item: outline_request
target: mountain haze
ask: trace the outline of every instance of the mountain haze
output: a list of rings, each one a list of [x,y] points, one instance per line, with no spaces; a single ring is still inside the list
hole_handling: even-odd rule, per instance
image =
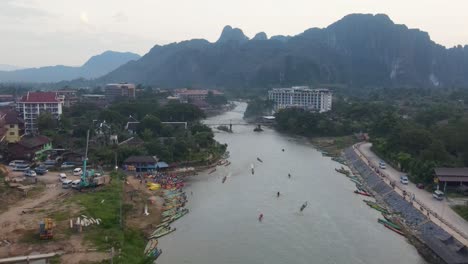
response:
[[[101,54],[91,57],[85,64],[80,67],[62,66],[64,65],[50,66],[9,71],[0,71],[0,82],[34,82],[43,83],[56,82],[66,80],[71,80],[79,78],[93,79],[99,77],[108,73],[122,65],[132,60],[137,60],[141,57],[137,54],[126,52],[121,52],[107,51]]]
[[[242,30],[226,26],[217,42],[211,43],[205,40],[198,39],[162,46],[156,45],[138,61],[133,61],[126,64],[97,80],[99,82],[111,82],[124,81],[169,87],[191,86],[196,87],[261,87],[329,83],[339,83],[351,86],[447,86],[468,84],[468,47],[456,47],[448,49],[433,42],[426,32],[396,24],[387,15],[351,14],[325,28],[311,28],[296,36],[274,36],[267,40],[266,34],[258,34],[251,40],[243,34]]]

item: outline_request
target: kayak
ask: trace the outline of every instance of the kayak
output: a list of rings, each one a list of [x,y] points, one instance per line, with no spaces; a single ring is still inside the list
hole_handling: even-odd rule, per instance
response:
[[[390,226],[399,230],[401,230],[401,227],[396,224],[395,224],[392,222],[388,221],[384,219],[379,218],[378,221],[378,223],[385,224],[389,225]]]
[[[405,233],[387,224],[384,224],[384,226],[398,234],[404,236],[406,236]]]
[[[355,190],[354,193],[359,194],[365,196],[372,197],[372,194],[368,193],[364,191]]]

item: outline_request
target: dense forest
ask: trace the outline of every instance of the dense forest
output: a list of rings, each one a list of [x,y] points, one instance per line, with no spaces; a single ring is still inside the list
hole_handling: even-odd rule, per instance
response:
[[[468,99],[468,91],[458,89],[446,90],[436,89],[379,89],[368,91],[360,91],[356,93],[339,92],[335,95],[332,111],[323,114],[307,112],[300,109],[288,109],[280,111],[276,114],[277,128],[282,131],[290,133],[312,137],[329,136],[340,136],[363,132],[369,133],[374,150],[409,174],[413,181],[429,183],[433,180],[433,168],[437,166],[468,166],[468,123],[467,108],[465,103]]]

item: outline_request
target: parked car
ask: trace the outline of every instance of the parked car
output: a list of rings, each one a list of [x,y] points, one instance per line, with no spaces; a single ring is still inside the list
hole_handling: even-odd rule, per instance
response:
[[[82,169],[80,168],[75,168],[73,171],[73,175],[76,176],[81,176],[82,174]]]
[[[61,166],[62,169],[68,168],[72,168],[76,166],[74,163],[70,162],[63,162]]]
[[[63,181],[67,180],[67,175],[64,173],[59,173],[58,178],[59,176],[59,181],[61,182],[65,182]]]
[[[40,166],[38,167],[37,167],[33,170],[39,175],[43,175],[47,173],[48,171],[48,169],[44,166]]]
[[[72,181],[72,183],[71,187],[74,189],[79,189],[80,187],[81,180],[80,179]]]
[[[400,182],[403,184],[407,185],[409,182],[408,177],[405,175],[401,176],[400,177]]]
[[[71,187],[73,181],[71,180],[67,180],[67,179],[63,181],[62,184],[62,188],[67,189]]]
[[[49,167],[54,167],[56,165],[56,161],[54,160],[47,160],[43,162],[43,165],[46,167],[51,168]]]
[[[443,200],[444,196],[444,192],[443,192],[439,190],[435,190],[433,193],[433,197],[438,200]]]
[[[416,183],[416,187],[420,189],[424,189],[425,187],[426,186],[422,183],[418,183],[417,185]]]
[[[24,176],[29,177],[36,177],[37,175],[35,171],[33,170],[27,170],[24,172]]]
[[[27,162],[23,160],[14,160],[10,162],[9,165],[9,166],[14,167],[18,164],[26,164]]]
[[[386,165],[384,164],[379,164],[379,168],[382,169],[386,169]]]
[[[16,164],[16,165],[13,169],[13,171],[25,171],[30,169],[30,165],[28,164]]]

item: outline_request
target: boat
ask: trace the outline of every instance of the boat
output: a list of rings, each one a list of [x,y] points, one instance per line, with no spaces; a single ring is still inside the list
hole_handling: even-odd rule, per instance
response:
[[[226,166],[226,167],[230,165],[232,163],[228,161],[224,166]]]
[[[212,169],[208,174],[211,174],[215,172],[216,170],[216,168]]]
[[[388,211],[384,208],[376,204],[374,205],[369,205],[370,207],[382,213],[388,213]]]
[[[172,228],[170,227],[159,231],[158,233],[151,236],[150,238],[159,238],[164,236],[177,230],[175,229],[177,228]]]
[[[254,173],[254,166],[255,165],[251,164],[251,170],[252,176]]]
[[[158,240],[156,239],[150,239],[147,244],[144,251],[144,254],[148,254],[147,255],[151,252],[156,248],[158,244]]]
[[[190,211],[187,209],[185,209],[181,211],[172,216],[169,221],[172,223],[173,222],[177,220],[188,213]]]
[[[155,261],[162,253],[162,250],[160,249],[155,248],[155,249],[151,251],[148,255],[149,256],[154,258]]]
[[[387,224],[384,224],[384,226],[398,234],[404,236],[406,236],[405,233],[400,230],[397,229]]]
[[[361,190],[355,190],[354,193],[359,194],[365,196],[372,197],[372,194],[369,193]]]
[[[351,172],[350,172],[343,167],[342,167],[339,169],[335,168],[335,172],[336,171],[343,174],[347,176],[351,175]]]
[[[222,183],[226,183],[225,182],[227,178],[227,176],[224,176],[222,180]]]
[[[258,157],[257,156],[257,160],[262,163],[264,162]]]
[[[169,226],[169,222],[167,221],[165,222],[161,222],[158,226],[157,224],[156,229],[161,228],[159,227],[164,227]]]
[[[398,225],[392,222],[388,221],[384,219],[379,218],[378,221],[378,223],[385,224],[389,225],[390,226],[399,230],[401,230],[401,227]]]
[[[351,181],[360,186],[362,186],[362,183],[358,180],[351,178],[350,179]]]

